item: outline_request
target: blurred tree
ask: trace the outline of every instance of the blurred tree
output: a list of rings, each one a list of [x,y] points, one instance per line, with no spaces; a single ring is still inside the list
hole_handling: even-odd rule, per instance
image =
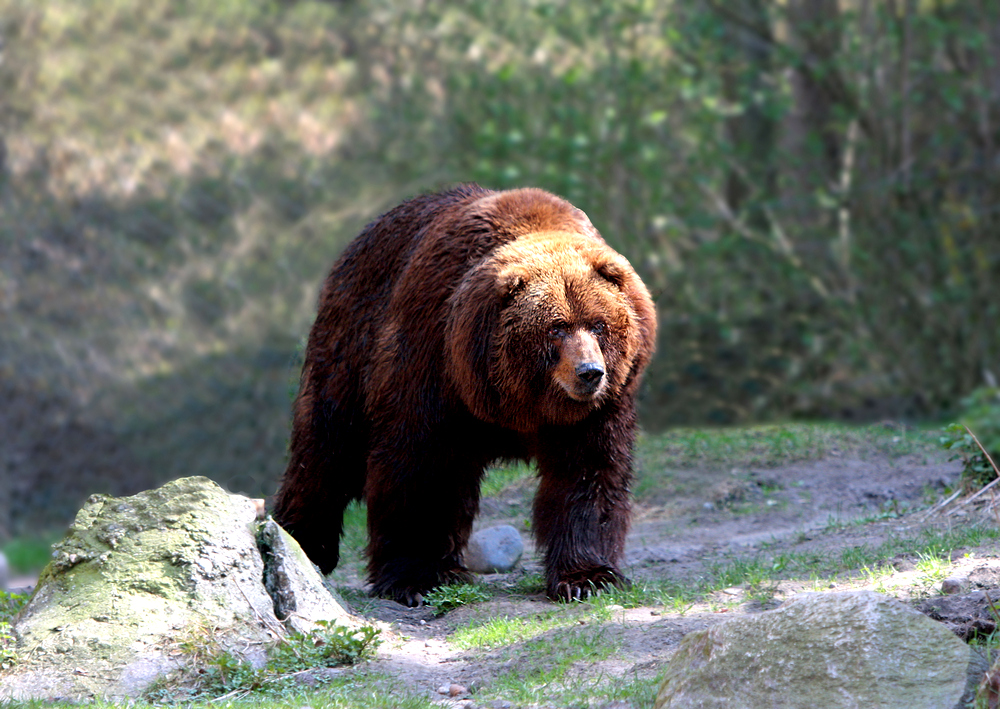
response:
[[[658,299],[662,337],[643,406],[646,425],[831,415],[865,418],[940,412],[1000,369],[998,207],[1000,203],[1000,5],[982,0],[692,0],[688,2],[527,0],[291,2],[0,0],[0,142],[6,146],[6,179],[0,188],[0,380],[14,381],[26,400],[54,401],[129,450],[87,465],[125,482],[136,470],[160,478],[203,472],[243,492],[266,494],[280,470],[298,343],[313,316],[319,279],[343,245],[373,216],[416,192],[470,179],[495,188],[534,184],[561,194],[586,210],[611,244],[631,259]],[[27,436],[19,449],[30,450],[50,431],[65,431],[54,423]],[[41,476],[30,456],[16,468]]]

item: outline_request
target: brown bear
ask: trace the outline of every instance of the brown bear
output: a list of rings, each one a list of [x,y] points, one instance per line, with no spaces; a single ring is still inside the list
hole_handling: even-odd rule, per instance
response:
[[[337,260],[322,289],[317,318],[309,336],[294,413],[288,465],[274,503],[274,515],[325,574],[337,566],[344,508],[354,499],[368,503],[368,578],[373,594],[417,606],[428,589],[472,578],[460,561],[477,511],[483,470],[495,460],[535,459],[540,480],[533,510],[533,529],[544,556],[548,596],[557,599],[579,598],[594,589],[625,581],[619,568],[629,522],[636,387],[655,346],[655,312],[647,290],[628,262],[605,243],[584,213],[562,199],[536,188],[494,192],[472,184],[409,200],[370,223]]]

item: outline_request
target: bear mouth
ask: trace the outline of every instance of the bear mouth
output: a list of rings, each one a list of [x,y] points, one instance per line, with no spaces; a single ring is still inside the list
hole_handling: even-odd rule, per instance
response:
[[[606,391],[607,377],[604,366],[596,362],[587,362],[578,365],[574,368],[573,377],[568,379],[560,377],[558,381],[561,387],[570,398],[581,403],[589,403],[599,398]]]

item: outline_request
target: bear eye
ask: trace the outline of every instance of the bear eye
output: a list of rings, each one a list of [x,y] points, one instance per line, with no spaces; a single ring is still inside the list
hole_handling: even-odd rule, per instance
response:
[[[605,333],[607,328],[606,324],[602,321],[597,321],[591,325],[590,329],[593,334],[599,336]]]
[[[565,325],[558,324],[551,327],[548,331],[547,336],[551,339],[563,339],[566,335],[566,329]]]

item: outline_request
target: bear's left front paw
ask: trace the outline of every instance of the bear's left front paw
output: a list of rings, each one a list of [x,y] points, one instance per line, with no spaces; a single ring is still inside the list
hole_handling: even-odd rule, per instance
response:
[[[631,581],[616,569],[606,566],[601,566],[588,569],[562,573],[556,580],[550,582],[547,590],[549,598],[563,601],[584,600],[604,589],[613,586],[625,588],[631,586]]]

